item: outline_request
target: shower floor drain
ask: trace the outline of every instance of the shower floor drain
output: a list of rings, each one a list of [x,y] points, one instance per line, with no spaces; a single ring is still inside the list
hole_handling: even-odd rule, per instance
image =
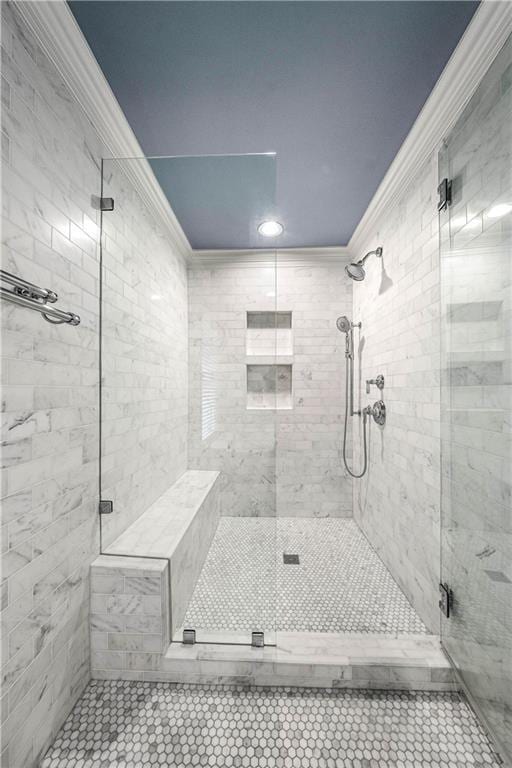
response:
[[[286,564],[300,564],[299,555],[297,554],[289,554],[283,553],[283,563]]]

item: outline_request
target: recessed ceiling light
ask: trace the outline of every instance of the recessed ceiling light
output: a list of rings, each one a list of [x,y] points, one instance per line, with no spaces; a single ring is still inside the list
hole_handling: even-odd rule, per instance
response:
[[[512,204],[506,203],[502,203],[494,206],[488,211],[488,218],[499,218],[511,212],[512,212]]]
[[[258,231],[262,236],[269,237],[276,237],[283,233],[284,228],[282,224],[277,221],[273,220],[268,220],[261,223],[258,227]]]

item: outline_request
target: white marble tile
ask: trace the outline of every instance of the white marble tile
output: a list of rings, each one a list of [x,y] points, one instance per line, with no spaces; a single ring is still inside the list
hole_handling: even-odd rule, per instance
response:
[[[126,671],[134,669],[158,669],[162,656],[169,644],[170,632],[169,566],[167,559],[148,559],[101,555],[91,565],[91,633],[93,649],[91,659],[93,677],[101,676],[101,670],[107,674],[113,670]],[[133,679],[129,676],[121,679]]]
[[[102,540],[105,548],[128,528],[150,505],[180,477],[187,468],[187,413],[188,349],[187,331],[188,317],[186,264],[182,256],[174,252],[168,241],[159,231],[146,207],[124,175],[137,160],[107,161],[103,163],[104,195],[115,199],[115,210],[103,216],[102,397],[102,497],[114,501],[113,513],[102,518]],[[83,250],[90,247],[90,237],[82,230],[73,238],[75,230],[72,225],[71,237]]]
[[[3,404],[2,426],[5,451],[3,541],[8,548],[3,569],[2,604],[5,630],[2,663],[8,727],[2,741],[2,763],[32,768],[89,679],[89,565],[99,552],[97,504],[98,473],[99,213],[94,202],[101,193],[100,159],[108,153],[54,67],[41,50],[13,5],[2,3],[2,75],[8,86],[9,99],[3,101],[3,187],[2,268],[57,291],[60,306],[82,316],[79,327],[49,325],[38,314],[6,304],[2,306]],[[186,391],[187,365],[186,270],[165,242],[157,239],[153,223],[118,176],[109,181],[125,197],[116,214],[116,227],[127,232],[123,242],[110,227],[109,238],[124,258],[106,266],[119,272],[118,285],[132,290],[137,277],[136,264],[150,273],[144,284],[152,291],[156,279],[169,286],[170,306],[177,310],[165,313],[166,302],[148,319],[151,330],[142,341],[129,336],[118,339],[108,359],[119,373],[129,375],[131,357],[139,361],[131,376],[155,376],[159,368],[155,353],[161,327],[176,328],[176,335],[167,334],[168,367],[172,367],[172,397],[160,381],[148,394],[147,429],[138,432],[137,465],[130,464],[128,440],[116,458],[126,475],[124,484],[139,515],[153,492],[157,496],[186,466]],[[147,312],[152,303],[142,293],[113,296],[106,290],[109,311],[127,313],[130,303]],[[112,382],[112,392],[127,394],[128,379]],[[135,250],[143,243],[147,252],[140,260]],[[136,414],[125,413],[123,417],[138,425]],[[112,417],[115,427],[122,423],[123,413]],[[164,397],[161,413],[156,408],[160,394]],[[148,470],[155,457],[155,473]]]
[[[103,549],[106,555],[125,555],[145,557],[171,558],[218,480],[219,473],[214,471],[205,471],[189,470],[182,474],[180,478],[174,483],[127,528],[110,544]]]
[[[338,315],[352,313],[352,288],[344,273],[344,262],[330,266],[292,267],[277,263],[277,272],[272,266],[250,267],[238,263],[220,268],[193,267],[189,271],[190,404],[189,461],[191,467],[219,469],[222,473],[221,512],[225,515],[307,517],[348,517],[352,511],[351,481],[342,468],[340,451],[344,402],[344,341],[334,324]],[[247,403],[247,349],[251,352],[251,364],[255,364],[254,352],[261,352],[265,363],[269,354],[292,354],[292,397],[280,397],[279,410],[273,410],[275,395],[251,394],[251,402]],[[246,327],[248,312],[267,312],[273,317],[275,310],[291,313],[291,333],[284,338],[282,329],[272,329],[273,338],[254,339],[255,329]],[[203,440],[202,422],[209,419],[211,434]],[[204,374],[208,362],[208,379]]]
[[[204,638],[204,633],[247,633],[257,629],[323,632],[346,631],[426,633],[427,629],[353,520],[338,519],[278,518],[255,519],[222,517],[219,526],[184,619],[184,626],[197,629],[198,637]],[[285,553],[298,555],[299,564],[283,564]]]
[[[188,470],[127,529],[105,550],[103,573],[108,569],[109,576],[97,576],[96,579],[112,579],[112,589],[104,591],[114,593],[119,584],[114,563],[117,559],[119,567],[123,572],[127,564],[118,555],[140,556],[136,560],[144,569],[144,562],[150,563],[152,558],[166,558],[169,562],[171,599],[172,635],[183,624],[184,616],[216,530],[220,514],[219,499],[219,473],[211,471]],[[159,582],[142,574],[138,577],[125,578],[122,591],[142,595],[160,591]],[[106,604],[105,610],[110,613],[110,608]],[[111,554],[113,562],[108,562]]]

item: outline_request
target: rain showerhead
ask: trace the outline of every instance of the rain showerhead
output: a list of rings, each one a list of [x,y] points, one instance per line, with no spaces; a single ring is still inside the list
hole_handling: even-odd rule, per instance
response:
[[[351,330],[352,325],[350,321],[347,316],[340,316],[336,321],[336,325],[339,331],[347,333]]]
[[[378,247],[378,248],[374,250],[367,253],[363,258],[356,262],[352,262],[345,267],[345,270],[347,274],[351,279],[356,281],[360,281],[364,280],[366,275],[365,270],[363,265],[369,256],[374,255],[378,257],[382,257],[382,253],[383,251],[382,247]]]
[[[360,281],[364,280],[365,276],[365,271],[362,264],[356,263],[351,263],[345,267],[345,271],[350,278],[356,281]]]

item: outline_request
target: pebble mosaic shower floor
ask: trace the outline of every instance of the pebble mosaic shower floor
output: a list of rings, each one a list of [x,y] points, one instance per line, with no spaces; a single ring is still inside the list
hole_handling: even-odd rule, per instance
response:
[[[91,683],[67,720],[41,764],[41,768],[134,768],[156,766],[210,766],[259,768],[498,768],[498,763],[482,730],[465,701],[456,694],[415,693],[311,689],[259,688],[250,689],[155,683],[97,681]]]
[[[353,520],[329,518],[315,519],[232,518],[224,516],[220,522],[185,617],[184,625],[191,628],[230,632],[275,629],[285,631],[383,633],[427,633],[427,629],[359,528]],[[284,564],[284,555],[298,555],[299,563]]]

